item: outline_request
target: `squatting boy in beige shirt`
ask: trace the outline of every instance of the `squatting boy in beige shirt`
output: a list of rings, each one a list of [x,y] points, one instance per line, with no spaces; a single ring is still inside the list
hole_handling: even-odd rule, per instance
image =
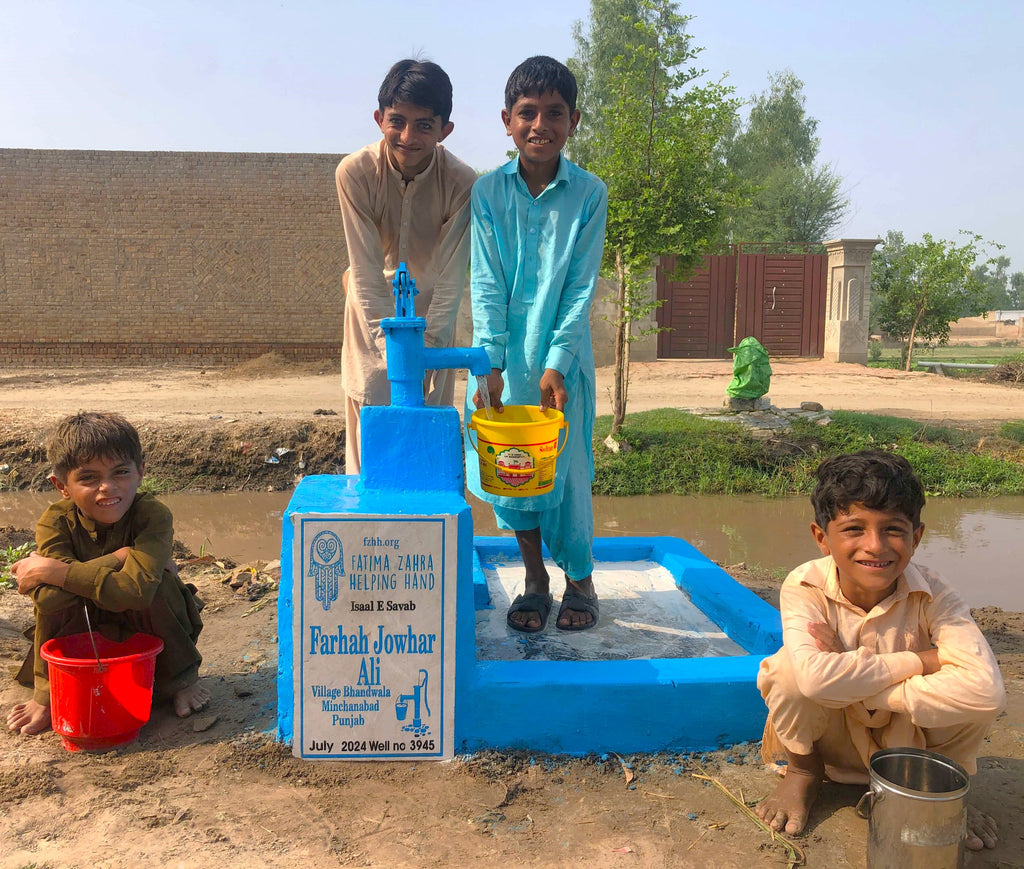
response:
[[[374,117],[383,134],[383,139],[345,157],[337,167],[336,178],[350,265],[343,280],[346,293],[341,377],[346,394],[346,474],[358,474],[360,469],[359,415],[362,405],[386,405],[391,399],[386,373],[385,342],[379,321],[396,313],[391,281],[399,264],[405,261],[419,293],[414,299],[416,314],[427,319],[425,338],[427,347],[450,347],[454,341],[455,321],[464,288],[469,258],[469,195],[477,173],[450,153],[439,143],[451,133],[452,86],[446,73],[435,63],[404,60],[393,65],[381,87]],[[428,373],[424,385],[426,404],[438,406],[453,403],[455,372],[446,370]]]
[[[934,572],[910,561],[924,531],[920,518],[925,499],[921,483],[905,458],[876,449],[822,461],[812,499],[816,518],[811,531],[825,557],[802,565],[787,577],[780,595],[784,648],[762,662],[757,684],[769,708],[762,749],[765,760],[785,759],[785,777],[774,793],[757,805],[757,813],[776,830],[794,834],[803,829],[823,778],[850,783],[867,783],[869,758],[880,749],[909,747],[934,751],[958,762],[973,776],[984,735],[1005,704],[1005,690],[995,657],[959,593]],[[995,821],[968,805],[966,846],[974,851],[997,844]]]

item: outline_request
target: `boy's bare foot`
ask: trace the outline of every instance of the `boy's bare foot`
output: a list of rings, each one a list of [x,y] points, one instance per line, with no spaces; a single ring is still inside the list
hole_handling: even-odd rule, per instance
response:
[[[51,729],[51,706],[41,704],[33,699],[25,703],[16,705],[7,716],[7,723],[10,730],[14,732],[19,732],[24,735],[36,735]]]
[[[993,818],[968,804],[967,809],[967,833],[965,839],[965,846],[971,851],[979,851],[985,848],[994,848],[998,842],[997,825]]]
[[[209,691],[198,681],[176,692],[172,698],[172,704],[177,715],[182,718],[190,716],[193,712],[199,712],[207,706],[211,698]]]
[[[773,793],[754,807],[755,813],[775,831],[793,835],[799,834],[804,830],[824,776],[824,767],[819,754],[795,755],[787,751],[788,764],[785,775]]]

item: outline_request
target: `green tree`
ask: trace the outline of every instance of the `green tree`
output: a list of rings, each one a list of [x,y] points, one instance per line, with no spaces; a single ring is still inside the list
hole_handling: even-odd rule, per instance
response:
[[[653,257],[676,254],[681,270],[692,268],[718,233],[723,210],[732,199],[732,180],[716,149],[731,123],[738,105],[722,82],[696,84],[705,73],[691,65],[698,52],[685,32],[687,20],[670,0],[592,0],[589,28],[576,27],[578,53],[571,61],[588,105],[597,116],[583,121],[591,126],[589,137],[570,152],[609,185],[609,208],[603,272],[614,280],[616,291],[615,384],[613,394],[613,421],[608,443],[613,447],[625,416],[628,393],[630,343],[641,335],[634,335],[632,324],[650,313],[659,304],[650,297],[648,276]]]
[[[576,47],[576,54],[566,62],[576,78],[578,86],[577,106],[581,113],[582,121],[573,137],[567,142],[566,151],[571,160],[586,168],[590,167],[598,138],[605,107],[612,101],[611,84],[613,65],[627,43],[633,43],[644,36],[632,26],[640,17],[640,0],[591,0],[588,22],[576,21],[573,27],[573,36]]]
[[[848,207],[848,200],[842,193],[842,180],[830,166],[815,164],[821,143],[816,134],[818,121],[806,113],[802,82],[790,69],[769,75],[769,88],[752,99],[748,120],[744,123],[736,121],[724,140],[723,151],[727,164],[739,181],[745,202],[731,211],[724,225],[725,236],[731,241],[820,243],[840,223]]]
[[[974,274],[985,284],[989,299],[988,307],[992,310],[1000,310],[1015,309],[1010,302],[1011,287],[1009,281],[1008,269],[1010,265],[1009,257],[1001,255],[994,258],[991,263],[984,263],[975,267]]]
[[[1024,310],[1024,272],[1018,271],[1010,275],[1010,287],[1007,300],[1009,310]]]
[[[969,241],[958,246],[954,242],[934,239],[930,234],[924,234],[921,242],[907,243],[901,232],[889,231],[881,249],[875,252],[872,264],[873,318],[876,327],[904,343],[903,357],[905,369],[910,371],[915,341],[942,343],[948,340],[951,323],[963,316],[976,316],[987,312],[989,299],[987,286],[978,276],[974,265],[981,252],[982,237],[971,233],[965,233]],[[988,259],[986,266],[995,260]]]

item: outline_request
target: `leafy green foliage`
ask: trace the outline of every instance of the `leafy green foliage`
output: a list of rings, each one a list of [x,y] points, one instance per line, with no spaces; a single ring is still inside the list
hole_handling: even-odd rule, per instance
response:
[[[34,542],[27,542],[19,546],[12,546],[0,547],[0,586],[4,585],[12,587],[16,584],[13,576],[10,571],[10,565],[30,554],[36,548]]]
[[[1024,271],[1016,271],[1009,277],[1010,288],[1007,294],[1006,303],[1007,308],[1013,310],[1024,310]]]
[[[1010,258],[1000,255],[985,263],[975,266],[973,270],[975,277],[985,285],[987,296],[987,308],[993,310],[1015,310],[1020,299],[1016,297],[1016,293],[1009,283],[1008,269],[1010,265]]]
[[[640,18],[640,4],[634,0],[591,0],[588,22],[576,21],[572,30],[577,53],[567,61],[567,65],[576,77],[578,88],[577,106],[581,113],[581,122],[574,136],[566,143],[566,152],[573,161],[586,168],[591,168],[594,156],[601,148],[602,121],[606,107],[614,101],[610,83],[615,59],[622,54],[624,46],[637,40],[639,35],[632,24]]]
[[[981,252],[982,238],[967,232],[969,240],[960,245],[924,234],[921,242],[907,243],[901,232],[889,231],[882,247],[874,253],[872,264],[872,287],[873,291],[872,318],[875,327],[904,343],[904,368],[910,371],[915,343],[919,341],[943,344],[949,340],[950,324],[961,317],[980,315],[988,309],[989,296],[987,287],[974,270],[974,265]]]
[[[724,141],[723,150],[727,166],[737,177],[744,203],[730,210],[723,227],[723,236],[734,242],[786,242],[821,243],[841,221],[849,204],[841,189],[843,181],[830,166],[816,164],[820,143],[816,133],[818,121],[806,114],[802,82],[790,69],[769,75],[769,88],[753,98],[747,123],[736,120]]]
[[[715,155],[716,144],[734,116],[735,102],[729,98],[732,90],[718,83],[696,85],[702,71],[685,66],[697,56],[684,29],[687,19],[675,13],[675,4],[661,0],[640,0],[638,16],[632,23],[631,37],[614,60],[608,82],[609,98],[597,123],[596,138],[599,146],[588,167],[608,183],[610,200],[605,265],[609,273],[615,273],[617,254],[627,269],[646,273],[651,256],[672,253],[689,265],[695,262],[717,230],[722,203],[729,197],[729,177]]]
[[[718,232],[723,209],[733,199],[731,176],[718,155],[718,144],[729,128],[737,106],[730,89],[721,83],[697,84],[704,73],[692,65],[698,52],[686,32],[687,21],[671,0],[592,0],[589,27],[576,26],[577,55],[569,62],[580,84],[581,112],[592,115],[580,125],[586,130],[570,141],[570,155],[604,180],[610,192],[603,273],[616,281],[616,371],[612,435],[620,429],[626,408],[632,323],[648,315],[658,303],[649,297],[647,275],[653,257],[673,253],[682,270],[695,264]]]
[[[755,438],[744,428],[734,424],[703,419],[679,410],[669,409],[632,414],[619,435],[631,449],[617,453],[595,447],[595,495],[752,493],[772,496],[809,493],[813,487],[815,467],[826,457],[867,448],[887,449],[907,457],[919,473],[927,491],[932,495],[969,496],[1024,493],[1024,465],[984,451],[977,438],[956,429],[926,425],[907,419],[837,411],[828,427],[800,421],[779,438],[767,441]],[[610,431],[610,416],[597,419],[595,442]]]

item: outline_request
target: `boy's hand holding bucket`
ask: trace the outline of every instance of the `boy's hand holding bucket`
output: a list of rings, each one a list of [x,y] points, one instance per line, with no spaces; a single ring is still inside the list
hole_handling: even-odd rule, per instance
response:
[[[503,407],[501,396],[503,391],[504,385],[502,370],[498,368],[492,368],[490,374],[486,376],[486,382],[487,390],[490,400],[489,407],[496,411],[501,411]],[[473,397],[473,403],[479,410],[486,406],[479,387]]]
[[[564,384],[564,379],[561,373],[554,369],[546,368],[540,380],[540,408],[544,410],[549,408],[564,412],[568,397]]]

